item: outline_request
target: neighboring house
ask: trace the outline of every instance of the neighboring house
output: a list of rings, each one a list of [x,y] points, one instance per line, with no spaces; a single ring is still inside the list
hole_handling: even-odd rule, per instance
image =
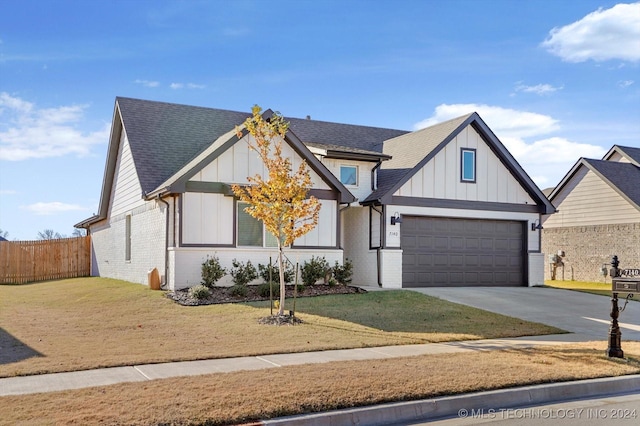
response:
[[[552,205],[475,112],[416,132],[289,118],[290,128],[284,140],[284,154],[293,160],[294,167],[304,159],[311,169],[313,186],[309,191],[322,202],[318,226],[286,250],[289,260],[302,262],[314,256],[324,256],[331,265],[349,258],[354,264],[353,283],[387,287],[501,285],[537,285],[543,283],[544,255],[540,253],[540,233],[535,227],[542,214],[553,213]],[[217,256],[226,268],[235,259],[265,264],[276,255],[273,238],[264,231],[262,224],[246,214],[230,189],[231,183],[247,184],[247,176],[265,173],[257,154],[249,150],[245,136],[238,138],[234,129],[250,115],[246,113],[117,97],[98,214],[76,225],[91,231],[93,248],[92,274],[146,283],[149,270],[157,267],[167,288],[177,289],[200,283],[201,263],[209,256]],[[230,277],[225,277],[220,284],[230,283]]]
[[[577,162],[551,193],[549,199],[557,209],[557,213],[549,217],[543,217],[543,252],[553,255],[560,251],[564,251],[564,278],[585,281],[604,281],[605,277],[602,273],[602,267],[609,268],[612,255],[619,255],[622,267],[640,267],[640,148],[627,147],[614,145],[601,160],[581,158]],[[550,277],[548,268],[545,276]],[[563,278],[557,274],[556,279]]]

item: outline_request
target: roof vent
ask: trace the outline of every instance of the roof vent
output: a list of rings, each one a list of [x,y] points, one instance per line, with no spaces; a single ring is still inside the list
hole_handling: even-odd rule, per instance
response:
[[[311,116],[309,115],[307,115],[306,118],[306,120],[311,120]]]

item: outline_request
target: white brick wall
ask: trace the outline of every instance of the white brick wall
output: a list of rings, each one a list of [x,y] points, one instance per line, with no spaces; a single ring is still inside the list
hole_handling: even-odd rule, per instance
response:
[[[119,279],[142,284],[148,284],[148,273],[152,268],[157,268],[164,282],[165,219],[166,206],[156,201],[149,201],[143,206],[126,213],[118,215],[96,225],[91,228],[92,240],[92,275]],[[131,215],[131,261],[125,260],[125,225],[127,213]]]
[[[342,245],[344,249],[344,256],[353,262],[353,285],[362,285],[373,286],[378,285],[377,268],[377,254],[376,250],[370,250],[369,235],[369,207],[353,206],[343,211],[342,216]]]
[[[270,249],[214,248],[200,248],[182,247],[180,248],[169,248],[169,288],[178,289],[191,287],[201,283],[201,266],[208,256],[217,256],[221,265],[229,271],[232,267],[232,260],[237,259],[243,262],[249,260],[257,268],[258,264],[268,264],[271,255],[273,263],[277,262],[278,250]],[[286,249],[285,254],[293,264],[297,262],[300,266],[306,261],[310,260],[312,256],[320,257],[324,256],[330,266],[334,266],[335,262],[342,264],[343,260],[343,250],[321,250],[323,249],[305,250],[292,250]],[[223,286],[232,285],[232,277],[228,274],[216,284]],[[259,284],[261,278],[254,282]]]
[[[381,265],[382,287],[387,288],[402,288],[402,257],[403,251],[399,249],[386,249],[381,251]]]
[[[544,285],[544,279],[545,257],[544,253],[529,253],[528,258],[529,271],[528,282],[529,280],[528,286],[539,286]]]

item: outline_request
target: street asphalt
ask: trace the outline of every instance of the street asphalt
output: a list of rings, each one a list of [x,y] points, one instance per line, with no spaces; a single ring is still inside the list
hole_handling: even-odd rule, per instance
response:
[[[164,378],[271,368],[293,365],[350,360],[378,359],[406,356],[475,351],[482,351],[608,339],[610,301],[607,297],[550,288],[484,288],[422,288],[413,290],[447,300],[510,316],[547,324],[571,332],[566,334],[444,343],[323,351],[301,353],[140,365],[61,373],[5,378],[0,379],[0,396],[38,393],[107,385],[126,382],[140,382]],[[594,396],[626,392],[640,391],[640,375],[610,378],[518,388],[417,401],[405,402],[268,420],[262,423],[270,425],[342,425],[346,424],[377,425],[425,420],[455,415],[460,408],[506,408],[566,400],[577,397]],[[640,340],[640,302],[630,301],[619,318],[622,335],[622,349],[626,340]]]

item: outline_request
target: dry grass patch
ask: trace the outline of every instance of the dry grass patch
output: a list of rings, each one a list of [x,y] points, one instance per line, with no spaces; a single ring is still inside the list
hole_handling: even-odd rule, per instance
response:
[[[163,424],[233,424],[252,420],[388,402],[411,400],[532,384],[640,373],[640,342],[624,342],[626,360],[610,359],[604,356],[606,342],[585,343],[542,348],[435,355],[380,360],[340,362],[181,378],[117,385],[80,390],[0,398],[0,424],[138,424],[142,425]]]
[[[17,286],[0,286],[0,377],[88,369],[102,367],[174,361],[349,348],[555,333],[557,329],[460,306],[413,292],[397,291],[344,296],[340,295],[314,298],[316,305],[328,305],[333,311],[305,308],[308,299],[297,299],[304,325],[289,327],[272,327],[258,324],[258,319],[269,314],[268,308],[238,304],[230,304],[189,307],[181,306],[166,298],[162,292],[152,291],[145,286],[115,280],[98,278],[83,278]],[[473,324],[485,325],[473,330]],[[385,329],[385,322],[394,325]]]

